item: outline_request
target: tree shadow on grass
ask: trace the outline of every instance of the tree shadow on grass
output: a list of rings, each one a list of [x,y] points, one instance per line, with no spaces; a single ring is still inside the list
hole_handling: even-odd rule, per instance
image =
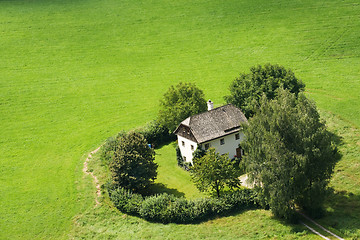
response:
[[[359,237],[360,233],[360,196],[352,193],[344,191],[336,192],[331,194],[325,204],[327,211],[325,217],[319,220],[323,224],[335,229],[348,237],[348,236],[355,237]]]
[[[185,197],[185,194],[182,192],[180,192],[176,189],[172,188],[168,188],[165,184],[161,183],[154,183],[148,188],[146,192],[144,192],[144,195],[148,196],[150,195],[154,195],[164,193],[166,193],[170,195],[174,195],[177,197]]]

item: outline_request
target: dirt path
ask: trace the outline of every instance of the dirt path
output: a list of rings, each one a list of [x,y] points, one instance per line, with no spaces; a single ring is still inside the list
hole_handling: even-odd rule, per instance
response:
[[[93,157],[91,156],[96,153],[100,150],[101,146],[99,147],[90,153],[89,154],[84,163],[83,172],[86,174],[90,175],[94,180],[96,187],[96,196],[95,200],[96,204],[95,207],[99,205],[100,204],[99,200],[98,200],[101,195],[100,185],[98,180],[96,176],[91,172],[88,171],[88,164],[89,160]]]

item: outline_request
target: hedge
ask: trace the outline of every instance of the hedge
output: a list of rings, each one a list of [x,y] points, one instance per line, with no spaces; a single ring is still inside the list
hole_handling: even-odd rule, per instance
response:
[[[255,191],[251,189],[243,189],[227,194],[220,198],[203,198],[192,200],[188,200],[182,197],[178,197],[171,195],[165,193],[144,198],[140,195],[118,187],[117,189],[109,191],[110,198],[118,209],[123,212],[132,215],[140,216],[143,219],[154,222],[167,223],[193,223],[208,219],[212,217],[225,214],[235,210],[243,210],[253,208],[259,208],[260,204]]]

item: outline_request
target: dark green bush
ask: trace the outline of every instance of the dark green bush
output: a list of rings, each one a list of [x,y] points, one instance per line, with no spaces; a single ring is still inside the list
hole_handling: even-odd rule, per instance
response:
[[[182,197],[180,198],[165,193],[148,197],[144,199],[140,194],[135,194],[121,188],[109,192],[111,200],[113,201],[115,206],[121,211],[128,214],[137,215],[149,221],[165,223],[192,223],[197,222],[228,213],[234,210],[240,210],[257,207],[260,207],[256,192],[250,189],[244,189],[234,192],[226,194],[220,198],[202,198],[194,200],[188,200]]]
[[[195,221],[203,220],[207,219],[207,218],[221,214],[226,212],[232,208],[232,206],[226,203],[223,199],[219,198],[202,198],[194,200],[193,201],[193,213],[194,211],[196,217]]]
[[[173,195],[169,195],[165,193],[155,196],[149,197],[145,199],[141,207],[140,214],[141,217],[149,221],[159,222],[164,223],[187,223],[192,222],[198,218],[193,210],[194,203],[183,198],[178,198]]]
[[[110,198],[113,202],[116,207],[122,212],[134,215],[138,215],[143,201],[144,201],[143,197],[139,194],[133,193],[129,190],[127,190],[122,188],[118,188],[114,190],[110,192],[109,191]]]
[[[222,198],[226,203],[232,206],[234,206],[234,209],[244,209],[254,207],[260,207],[260,201],[257,194],[254,190],[250,189],[242,189],[231,193],[225,194]]]

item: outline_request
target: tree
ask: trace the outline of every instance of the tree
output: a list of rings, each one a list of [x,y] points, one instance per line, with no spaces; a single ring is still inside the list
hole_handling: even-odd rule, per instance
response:
[[[250,67],[250,74],[243,73],[231,83],[230,88],[230,95],[224,97],[227,103],[230,103],[240,108],[244,113],[247,118],[252,117],[256,109],[258,108],[261,97],[262,97],[264,93],[267,99],[274,99],[277,94],[276,90],[281,87],[288,90],[296,95],[300,92],[304,90],[305,85],[300,80],[296,78],[294,74],[290,69],[286,69],[282,66],[267,64],[263,67],[259,65],[256,67]]]
[[[123,188],[138,192],[148,187],[152,181],[156,180],[158,165],[154,162],[155,156],[154,150],[149,147],[145,138],[139,132],[132,132],[119,134],[117,140],[117,145],[112,155],[112,160],[109,165],[112,175],[112,179],[115,186],[123,187]]]
[[[263,201],[268,203],[275,216],[291,221],[294,217],[295,204],[313,215],[320,212],[326,193],[328,183],[339,155],[331,139],[331,135],[327,130],[324,122],[320,120],[315,104],[307,99],[303,94],[299,94],[298,98],[287,90],[279,89],[274,100],[268,100],[265,95],[261,100],[260,107],[254,116],[249,120],[248,125],[243,125],[246,139],[241,145],[245,152],[244,160],[250,179],[254,180]]]
[[[180,122],[192,115],[197,114],[203,112],[207,110],[207,106],[206,101],[204,97],[203,91],[196,87],[196,85],[191,83],[180,83],[175,86],[171,86],[165,94],[160,102],[159,120],[161,124],[168,128],[170,131],[174,131]]]
[[[190,169],[192,180],[195,184],[198,189],[202,192],[216,192],[217,197],[220,197],[220,193],[226,185],[231,188],[235,188],[240,186],[240,180],[238,179],[239,175],[231,160],[229,159],[228,155],[219,155],[219,153],[216,153],[214,148],[210,148],[203,157],[194,160],[194,165]]]

